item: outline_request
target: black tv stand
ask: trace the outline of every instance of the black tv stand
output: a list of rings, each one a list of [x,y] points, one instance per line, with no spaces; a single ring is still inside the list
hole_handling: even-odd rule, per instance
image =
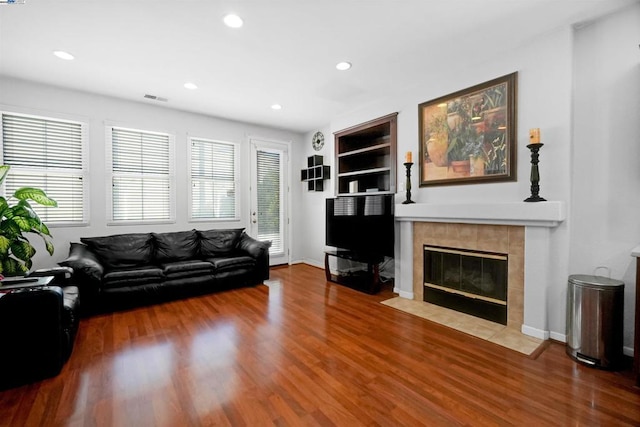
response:
[[[364,254],[346,250],[336,250],[332,251],[325,251],[325,270],[326,280],[332,282],[340,284],[370,294],[377,294],[380,290],[379,264],[384,260],[383,256],[378,255]],[[362,263],[367,264],[366,270],[362,270],[343,275],[331,273],[329,265],[329,256],[334,256],[338,258],[346,259]]]

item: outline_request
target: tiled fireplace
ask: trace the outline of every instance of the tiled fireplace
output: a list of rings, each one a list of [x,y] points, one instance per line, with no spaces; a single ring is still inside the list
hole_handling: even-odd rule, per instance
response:
[[[507,298],[508,254],[428,245],[423,245],[423,273],[424,283],[423,287],[424,301],[505,325],[507,324]]]
[[[504,254],[507,261],[507,326],[521,327],[523,323],[524,277],[524,227],[520,226],[451,223],[441,222],[415,222],[413,228],[413,300],[423,301],[424,281],[424,246],[443,248],[462,252],[500,254]]]
[[[548,339],[546,290],[548,286],[550,231],[565,220],[564,202],[527,203],[515,202],[494,204],[422,204],[396,205],[395,217],[398,224],[396,251],[395,291],[402,297],[423,302],[424,279],[424,246],[445,248],[449,250],[474,251],[481,253],[499,254],[507,259],[507,326],[519,330],[526,335],[542,339]]]

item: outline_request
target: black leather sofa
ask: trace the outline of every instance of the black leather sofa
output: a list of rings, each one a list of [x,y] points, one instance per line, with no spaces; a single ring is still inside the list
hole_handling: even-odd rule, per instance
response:
[[[76,286],[68,286],[55,280],[51,284],[44,286],[26,284],[0,285],[0,325],[3,325],[0,334],[2,345],[0,353],[0,390],[18,386],[57,375],[71,354],[79,324],[79,294]],[[56,271],[48,270],[46,275],[58,275]]]
[[[78,286],[83,300],[83,308],[90,310],[151,303],[157,300],[191,295],[235,287],[256,285],[269,278],[269,248],[272,243],[259,241],[249,236],[241,229],[200,230],[162,233],[133,233],[80,239],[82,243],[71,243],[69,256],[60,265],[72,268],[73,272],[72,282]]]

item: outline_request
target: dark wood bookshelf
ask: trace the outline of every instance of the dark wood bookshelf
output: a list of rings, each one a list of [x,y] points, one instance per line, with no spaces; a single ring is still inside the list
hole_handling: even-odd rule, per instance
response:
[[[396,192],[396,155],[397,133],[397,113],[388,115],[335,133],[335,147],[337,172],[336,187],[336,195],[390,194]],[[353,181],[358,190],[353,189],[350,185]]]

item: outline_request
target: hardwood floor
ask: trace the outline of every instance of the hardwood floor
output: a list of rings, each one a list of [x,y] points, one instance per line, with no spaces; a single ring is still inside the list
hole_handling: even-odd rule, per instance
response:
[[[640,425],[640,389],[634,387],[631,371],[607,372],[578,365],[565,355],[563,344],[552,343],[534,359],[378,303],[394,295],[388,290],[373,296],[325,282],[324,271],[304,265],[272,269],[270,285],[234,290],[169,303],[82,319],[73,354],[58,377],[0,393],[0,426],[70,425],[75,426],[264,426],[333,425],[340,426],[381,425],[386,426],[453,425]]]

